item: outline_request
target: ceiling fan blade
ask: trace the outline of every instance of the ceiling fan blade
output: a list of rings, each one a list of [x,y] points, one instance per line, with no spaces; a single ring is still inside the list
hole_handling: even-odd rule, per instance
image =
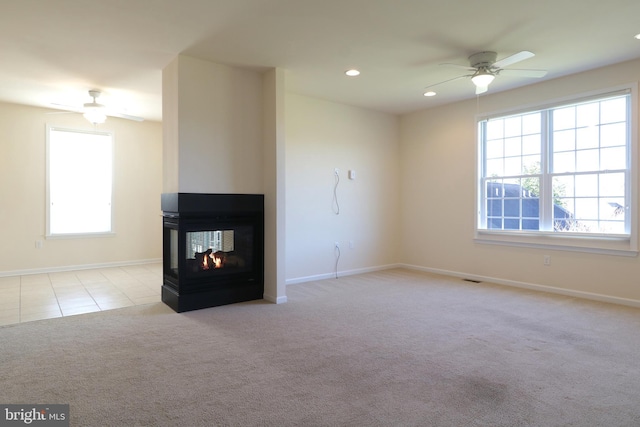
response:
[[[539,78],[543,77],[547,74],[546,70],[519,69],[518,69],[503,69],[498,71],[499,75],[519,77]]]
[[[529,51],[522,51],[507,57],[495,62],[491,67],[497,68],[501,68],[506,67],[513,64],[530,58],[536,55]]]
[[[82,108],[79,108],[75,106],[64,105],[64,104],[51,103],[52,107],[51,108],[62,110],[69,112],[81,113],[83,112]]]
[[[471,75],[461,75],[463,76],[459,76],[434,84],[430,85],[424,88],[426,89],[424,90],[429,89],[447,83],[460,79],[464,78],[471,77]]]
[[[488,91],[488,86],[476,86],[476,90],[475,94],[478,95],[484,93]]]
[[[75,113],[82,114],[85,112],[84,108],[80,108],[62,104],[52,103],[51,102],[52,108],[64,111],[47,113],[48,114],[54,114]],[[144,121],[144,118],[117,112],[106,111],[105,113],[107,116],[126,119],[140,122]]]
[[[140,122],[144,121],[144,118],[136,116],[121,113],[113,112],[107,112],[106,115],[112,117],[121,118]]]
[[[441,63],[440,66],[443,66],[453,68],[463,69],[469,71],[475,71],[476,69],[472,67],[460,65],[459,64],[447,63]]]
[[[65,114],[74,114],[77,112],[73,111],[52,111],[54,112],[50,112],[44,113],[47,115]]]

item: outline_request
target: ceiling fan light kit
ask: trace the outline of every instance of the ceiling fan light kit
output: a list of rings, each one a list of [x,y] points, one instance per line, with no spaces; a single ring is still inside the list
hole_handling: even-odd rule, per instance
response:
[[[92,102],[84,104],[84,112],[83,116],[90,122],[95,125],[96,124],[103,124],[106,120],[106,115],[104,111],[105,106],[96,102],[96,99],[100,96],[101,92],[96,90],[90,90],[89,95],[93,98]]]
[[[485,70],[479,70],[471,79],[474,84],[478,87],[486,87],[494,80],[495,76],[489,72]]]
[[[94,124],[101,124],[105,122],[107,116],[102,112],[102,108],[96,107],[87,108],[83,115],[90,123]]]

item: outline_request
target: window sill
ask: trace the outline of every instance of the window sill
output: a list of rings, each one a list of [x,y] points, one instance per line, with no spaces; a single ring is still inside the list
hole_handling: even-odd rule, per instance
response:
[[[117,233],[113,232],[102,232],[98,233],[80,233],[58,234],[50,234],[45,236],[46,240],[65,239],[75,239],[94,238],[115,237]]]
[[[606,236],[592,236],[572,235],[553,233],[535,233],[531,232],[476,230],[474,241],[478,243],[556,250],[593,253],[609,255],[633,257],[638,255],[637,243],[628,236],[621,235],[620,237]]]

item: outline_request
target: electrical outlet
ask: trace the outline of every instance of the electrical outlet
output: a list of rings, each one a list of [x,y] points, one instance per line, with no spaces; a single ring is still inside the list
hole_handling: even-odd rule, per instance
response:
[[[349,242],[349,248],[352,249],[354,248],[354,242],[355,241],[351,240]]]
[[[43,245],[43,241],[41,240],[36,240],[35,243],[35,248],[38,249],[42,249]]]
[[[338,241],[335,241],[334,244],[334,248],[338,248],[339,250],[340,244]]]
[[[550,255],[544,255],[543,260],[544,267],[545,266],[550,266],[551,264],[551,259]]]
[[[337,168],[334,169],[334,173],[337,177],[338,176],[340,172],[341,171]]]

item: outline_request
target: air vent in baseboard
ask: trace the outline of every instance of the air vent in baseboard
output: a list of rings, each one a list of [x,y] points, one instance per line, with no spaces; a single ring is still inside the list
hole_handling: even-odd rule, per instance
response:
[[[482,282],[478,280],[468,279],[463,279],[463,281],[465,281],[475,283],[482,283]]]

